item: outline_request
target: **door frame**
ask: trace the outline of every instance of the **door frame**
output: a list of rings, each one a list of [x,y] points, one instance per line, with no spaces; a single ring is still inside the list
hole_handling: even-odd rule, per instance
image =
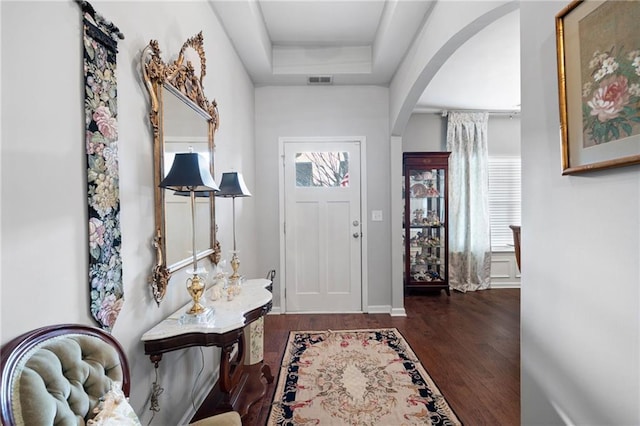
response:
[[[285,223],[284,170],[285,165],[284,158],[284,147],[286,143],[349,142],[358,142],[360,146],[360,200],[361,222],[361,304],[363,313],[368,313],[368,225],[366,163],[366,136],[323,136],[318,137],[279,137],[279,181],[278,185],[279,191],[279,244],[280,266],[280,313],[287,313],[285,293],[286,288]]]

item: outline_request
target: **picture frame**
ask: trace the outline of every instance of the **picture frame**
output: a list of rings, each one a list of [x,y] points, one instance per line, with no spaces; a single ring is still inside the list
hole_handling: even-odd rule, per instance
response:
[[[590,0],[574,0],[556,15],[556,37],[560,117],[562,174],[565,175],[631,165],[640,163],[640,24],[640,1]]]

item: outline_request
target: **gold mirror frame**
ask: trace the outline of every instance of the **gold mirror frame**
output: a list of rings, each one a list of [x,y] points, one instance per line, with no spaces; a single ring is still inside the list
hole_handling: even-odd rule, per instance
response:
[[[167,89],[204,118],[208,124],[208,147],[211,173],[214,174],[214,135],[219,125],[219,118],[216,100],[210,102],[204,94],[202,82],[206,72],[206,61],[203,45],[203,37],[201,32],[187,40],[183,45],[176,60],[171,63],[165,63],[162,59],[157,40],[151,40],[148,46],[143,50],[141,58],[143,78],[150,96],[150,109],[149,118],[153,130],[154,168],[155,230],[153,241],[156,259],[149,279],[154,299],[158,305],[163,299],[172,273],[192,263],[190,257],[167,266],[165,191],[158,186],[165,175],[164,164],[165,143],[164,126],[163,89]],[[221,255],[220,245],[216,238],[215,209],[215,197],[209,197],[210,213],[210,246],[197,254],[198,258],[208,257],[215,265],[219,262]],[[191,51],[195,52],[199,58],[200,64],[199,77],[191,61],[186,59],[186,54]]]

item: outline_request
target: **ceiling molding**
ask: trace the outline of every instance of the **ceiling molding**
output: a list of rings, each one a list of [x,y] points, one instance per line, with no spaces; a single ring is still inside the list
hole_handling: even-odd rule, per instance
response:
[[[394,73],[425,21],[434,1],[372,0],[323,2],[277,1],[244,0],[224,1],[209,0],[211,5],[256,86],[275,85],[305,85],[309,74],[318,73],[334,75],[334,85],[379,85],[388,86]],[[328,14],[334,9],[343,8],[347,16],[340,16],[343,22],[354,16],[358,8],[364,8],[369,26],[361,29],[367,36],[343,35],[354,42],[343,41],[336,45],[329,42],[330,34],[316,37],[322,39],[313,44],[309,35],[300,33],[297,38],[285,39],[286,34],[292,34],[292,30],[272,30],[276,35],[275,42],[267,29],[288,20],[296,21],[295,14],[316,6]],[[299,19],[313,22],[314,17],[299,15]],[[275,24],[265,22],[276,15]],[[330,29],[330,25],[322,24],[323,28]],[[299,28],[301,24],[296,24],[291,28]]]
[[[374,67],[387,81],[388,86],[395,72],[424,26],[436,2],[432,1],[409,1],[393,0],[387,2],[381,22],[374,41],[373,56]]]
[[[212,7],[228,37],[252,79],[256,76],[269,75],[272,70],[272,44],[267,31],[261,9],[255,0],[220,1],[209,0]]]
[[[372,70],[371,55],[371,46],[313,47],[273,46],[273,75],[284,74],[304,75],[315,74],[370,74]]]
[[[315,75],[331,76],[333,85],[373,85],[389,87],[392,92],[404,92],[402,105],[394,101],[391,106],[392,116],[407,115],[415,108],[448,109],[468,109],[513,110],[519,103],[519,15],[513,20],[498,22],[497,17],[519,8],[518,0],[276,0],[209,0],[210,5],[237,53],[255,87],[280,85],[285,86],[307,85],[309,77]]]

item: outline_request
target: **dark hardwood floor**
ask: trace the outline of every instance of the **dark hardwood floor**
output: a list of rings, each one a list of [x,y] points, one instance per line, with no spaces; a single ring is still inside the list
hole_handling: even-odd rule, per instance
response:
[[[244,425],[264,425],[267,419],[289,330],[309,330],[373,328],[396,327],[408,342],[457,415],[466,426],[477,425],[520,425],[520,291],[516,289],[494,289],[464,294],[452,291],[449,298],[444,292],[437,294],[418,294],[405,297],[405,307],[408,317],[392,317],[387,314],[306,314],[268,315],[265,320],[265,362],[270,365],[276,380],[268,388],[264,399],[254,404],[243,420]]]

